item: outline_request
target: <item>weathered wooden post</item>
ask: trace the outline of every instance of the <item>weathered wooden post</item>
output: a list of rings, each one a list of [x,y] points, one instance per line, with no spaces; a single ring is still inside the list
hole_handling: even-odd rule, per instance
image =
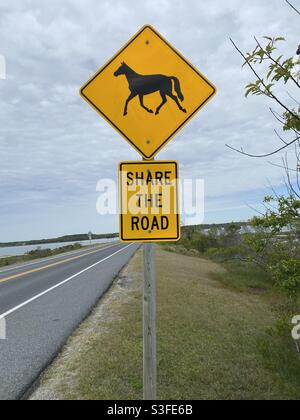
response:
[[[143,332],[144,362],[144,400],[156,400],[157,396],[157,381],[156,334],[156,280],[155,257],[155,244],[151,243],[144,243],[144,290],[143,313]]]

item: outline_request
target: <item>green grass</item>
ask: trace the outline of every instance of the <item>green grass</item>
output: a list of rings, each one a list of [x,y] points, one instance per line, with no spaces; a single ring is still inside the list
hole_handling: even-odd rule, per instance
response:
[[[278,347],[277,340],[267,335],[266,330],[273,325],[274,321],[270,306],[258,296],[248,293],[240,293],[220,287],[219,283],[212,280],[212,273],[221,277],[228,275],[215,264],[200,259],[166,254],[160,258],[160,276],[165,280],[160,282],[159,317],[163,319],[159,324],[160,335],[166,338],[160,342],[161,350],[160,370],[163,374],[160,391],[162,398],[223,399],[271,399],[300,398],[300,367],[295,352],[286,344]],[[297,367],[292,376],[282,374],[282,369],[277,369],[278,365],[267,366],[266,355],[262,350],[263,344],[277,353],[279,360],[282,353],[286,353],[284,365],[290,372],[290,363]],[[295,377],[299,379],[295,388]],[[168,265],[162,262],[168,260]]]
[[[227,262],[222,265],[226,268],[226,272],[221,274],[219,273],[212,273],[212,278],[218,281],[224,285],[230,288],[240,291],[246,291],[249,289],[253,291],[262,292],[266,292],[271,290],[273,286],[273,281],[269,274],[255,266],[251,264],[242,263],[236,262]]]
[[[255,265],[249,262],[244,262],[231,258],[221,258],[222,262],[218,262],[226,269],[222,272],[215,272],[211,273],[211,278],[218,281],[227,287],[239,291],[247,291],[266,292],[271,290],[274,285],[274,282],[272,278],[267,272]],[[214,249],[210,249],[207,253],[202,253],[190,247],[191,248],[181,245],[171,245],[165,244],[161,246],[164,250],[188,256],[192,256],[214,261],[217,263],[220,258],[215,257]],[[220,249],[215,249],[217,256]],[[234,250],[232,247],[229,251]]]
[[[157,292],[158,308],[157,318],[158,334],[158,399],[259,400],[300,399],[300,365],[291,339],[280,339],[267,334],[267,330],[273,327],[275,322],[271,302],[259,294],[250,292],[252,287],[268,283],[267,279],[252,280],[248,271],[247,288],[241,287],[243,272],[235,273],[235,279],[232,284],[232,275],[220,266],[207,260],[185,256],[158,249],[157,258],[158,288]],[[80,399],[99,399],[134,400],[142,398],[142,255],[139,251],[123,275],[132,281],[131,289],[113,288],[100,306],[71,339],[60,357],[48,371],[35,398]]]

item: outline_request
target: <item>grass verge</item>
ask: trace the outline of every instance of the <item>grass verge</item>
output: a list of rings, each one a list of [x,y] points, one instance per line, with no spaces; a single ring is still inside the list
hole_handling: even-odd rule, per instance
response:
[[[75,243],[70,245],[65,246],[54,249],[44,249],[38,248],[27,253],[23,255],[6,257],[0,258],[0,267],[4,267],[9,266],[15,264],[23,263],[38,259],[46,258],[66,253],[86,248],[90,247],[83,246],[80,244]]]
[[[300,399],[300,364],[291,342],[282,341],[267,334],[266,330],[274,325],[271,303],[261,295],[226,287],[226,281],[220,282],[219,278],[226,278],[227,271],[218,265],[207,260],[167,252],[159,248],[157,249],[158,295],[158,391],[160,399],[206,399],[213,400]],[[41,385],[31,399],[81,399],[136,400],[142,398],[142,257],[141,250],[133,259],[112,288],[91,315],[71,338],[59,357],[42,378]]]

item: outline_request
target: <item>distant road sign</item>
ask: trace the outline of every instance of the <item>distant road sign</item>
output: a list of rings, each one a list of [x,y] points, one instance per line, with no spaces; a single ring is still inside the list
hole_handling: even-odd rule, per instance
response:
[[[103,67],[81,89],[81,96],[98,112],[146,159],[152,159],[192,117],[213,97],[216,92],[214,85],[210,82],[177,51],[155,30],[150,26],[145,26]]]
[[[149,162],[126,162],[120,163],[119,168],[120,208],[120,237],[122,241],[129,242],[143,242],[178,241],[180,238],[180,224],[178,190],[178,166],[177,162],[171,161],[153,161]]]

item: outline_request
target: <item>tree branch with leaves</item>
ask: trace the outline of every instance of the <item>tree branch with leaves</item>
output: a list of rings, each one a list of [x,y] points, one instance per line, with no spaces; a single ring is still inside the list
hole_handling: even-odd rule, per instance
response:
[[[285,139],[276,132],[277,136],[283,144],[281,147],[277,147],[268,153],[264,154],[251,154],[244,151],[243,148],[239,149],[226,145],[231,149],[243,155],[254,157],[269,157],[290,148],[294,145],[298,146],[300,139],[300,99],[295,99],[300,89],[300,54],[298,58],[292,57],[285,58],[284,55],[278,55],[278,45],[286,40],[282,37],[271,37],[265,36],[261,42],[254,36],[255,46],[253,51],[249,53],[243,53],[236,43],[231,39],[232,44],[244,60],[243,67],[248,66],[257,79],[247,85],[245,94],[247,98],[249,95],[262,96],[266,97],[275,103],[279,107],[279,111],[275,111],[271,106],[270,111],[277,121],[281,124],[283,132],[292,132],[293,139]],[[281,98],[275,90],[281,84],[293,88],[293,94],[288,93],[289,102]],[[263,64],[267,64],[264,76],[260,74],[259,67],[261,68]],[[300,13],[290,2],[286,1],[297,13]],[[291,99],[295,103],[294,107],[289,104]],[[300,53],[300,45],[296,53]]]
[[[270,112],[280,126],[281,132],[275,128],[275,135],[281,144],[264,154],[254,153],[247,153],[243,148],[239,149],[226,145],[231,149],[243,155],[257,158],[273,156],[283,152],[281,165],[273,164],[285,170],[285,181],[287,189],[287,196],[278,195],[273,188],[273,196],[265,197],[264,204],[265,212],[252,219],[252,232],[244,236],[245,254],[249,261],[262,267],[270,274],[275,286],[285,292],[288,298],[288,303],[283,309],[290,315],[299,308],[300,302],[300,96],[300,46],[295,45],[296,56],[286,57],[278,52],[279,48],[286,40],[282,37],[271,37],[267,36],[260,40],[254,36],[255,46],[252,52],[243,53],[236,43],[231,39],[233,45],[243,59],[243,67],[248,67],[255,76],[255,80],[247,85],[245,89],[245,97],[252,95],[266,98],[274,104],[269,106]],[[289,164],[289,151],[294,151],[295,155],[296,168],[292,168]],[[287,4],[300,16],[300,13],[292,3],[286,0]],[[289,139],[286,134],[290,134]]]

